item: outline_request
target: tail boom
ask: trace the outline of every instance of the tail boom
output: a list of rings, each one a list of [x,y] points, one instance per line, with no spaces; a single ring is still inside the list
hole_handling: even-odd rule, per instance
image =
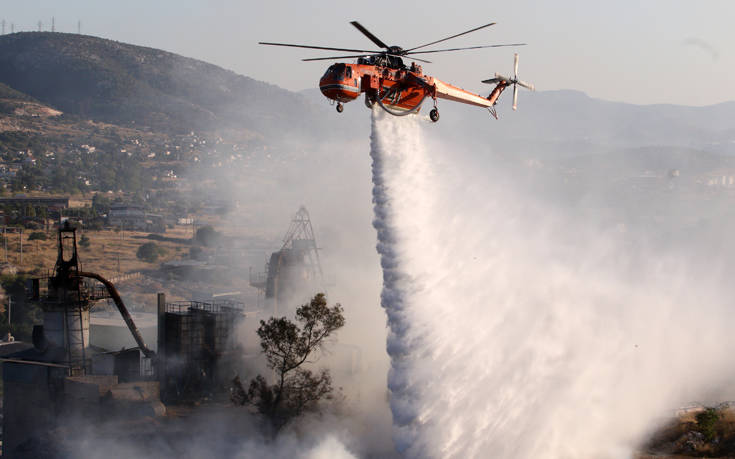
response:
[[[493,106],[494,102],[481,96],[464,90],[434,78],[435,93],[437,98],[450,100],[471,105],[489,108]]]

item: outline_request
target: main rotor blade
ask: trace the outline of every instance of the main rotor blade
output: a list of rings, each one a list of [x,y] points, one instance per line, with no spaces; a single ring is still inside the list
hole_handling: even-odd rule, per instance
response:
[[[368,57],[376,54],[360,54],[362,55],[357,55],[335,56],[330,57],[310,58],[302,59],[302,61],[312,61],[329,60],[333,60],[347,58],[353,58]],[[417,61],[424,63],[433,63],[427,60],[416,58],[411,59]],[[402,56],[391,54],[386,54],[394,57],[402,57]]]
[[[350,23],[368,38],[374,43],[378,46],[388,49],[389,47],[369,31],[357,21],[351,21]]]
[[[527,43],[517,43],[515,44],[506,44],[488,45],[467,47],[447,49],[437,50],[408,52],[403,55],[425,54],[430,53],[448,52],[465,50],[485,48],[507,47],[514,46],[523,46]]]
[[[326,57],[314,58],[310,58],[300,59],[303,61],[312,61],[329,60],[333,60],[347,58],[354,58],[367,57],[372,55],[374,54],[363,54],[359,55],[354,55],[336,56]]]
[[[429,43],[425,44],[406,50],[407,51],[412,51],[421,48],[425,47],[445,41],[464,35],[496,24],[495,22],[487,24],[481,26],[461,33],[445,38]]]
[[[418,58],[411,57],[410,60],[425,63],[432,63],[431,61],[425,60]],[[398,58],[405,57],[406,56],[402,55],[388,54],[389,56],[400,57]]]
[[[259,44],[264,45],[279,46],[301,48],[313,49],[326,50],[338,51],[351,52],[358,52],[371,53],[382,52],[380,51],[367,50],[357,49],[349,49],[329,47],[314,46],[308,45],[291,44],[283,43],[263,42],[259,42]]]

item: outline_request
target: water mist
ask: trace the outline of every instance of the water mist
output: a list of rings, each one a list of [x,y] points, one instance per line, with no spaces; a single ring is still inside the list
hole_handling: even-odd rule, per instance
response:
[[[372,120],[373,202],[384,283],[381,298],[388,320],[389,385],[396,448],[407,457],[580,458],[627,458],[662,418],[687,401],[699,400],[735,381],[730,356],[735,348],[731,335],[730,294],[713,272],[674,250],[667,253],[650,253],[644,245],[632,245],[613,230],[599,232],[560,205],[550,207],[513,182],[503,171],[478,167],[471,154],[442,144],[442,139],[425,142],[432,126],[417,117],[392,118],[376,109]]]

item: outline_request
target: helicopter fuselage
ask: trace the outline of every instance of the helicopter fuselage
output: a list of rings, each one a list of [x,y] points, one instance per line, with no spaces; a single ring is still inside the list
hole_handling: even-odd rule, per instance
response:
[[[368,59],[361,59],[355,64],[338,63],[330,66],[320,80],[319,87],[324,96],[339,103],[346,103],[357,99],[362,92],[366,93],[366,105],[371,106],[377,102],[394,110],[403,111],[418,111],[424,100],[429,97],[435,100],[439,98],[458,101],[484,107],[492,107],[506,84],[501,82],[487,99],[424,74],[422,68],[414,63],[409,67],[402,64],[389,66],[387,61],[374,64],[365,63]]]

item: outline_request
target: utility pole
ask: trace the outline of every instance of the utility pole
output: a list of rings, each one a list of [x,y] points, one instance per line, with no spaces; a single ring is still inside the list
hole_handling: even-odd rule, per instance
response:
[[[117,260],[117,265],[118,279],[120,276],[120,254],[123,249],[122,245],[123,245],[122,241],[124,240],[124,222],[125,221],[121,220],[120,225],[120,232],[121,238],[120,243],[118,247]]]
[[[14,23],[11,23],[11,34],[14,33]]]
[[[42,30],[42,21],[39,20],[38,23],[38,32],[41,32]]]
[[[3,19],[1,23],[2,25],[2,35],[6,34],[5,33],[5,25],[6,23],[4,19]]]
[[[55,17],[52,17],[51,28],[51,32],[55,32]]]
[[[77,26],[77,33],[80,34],[81,34],[81,22],[79,19]]]

